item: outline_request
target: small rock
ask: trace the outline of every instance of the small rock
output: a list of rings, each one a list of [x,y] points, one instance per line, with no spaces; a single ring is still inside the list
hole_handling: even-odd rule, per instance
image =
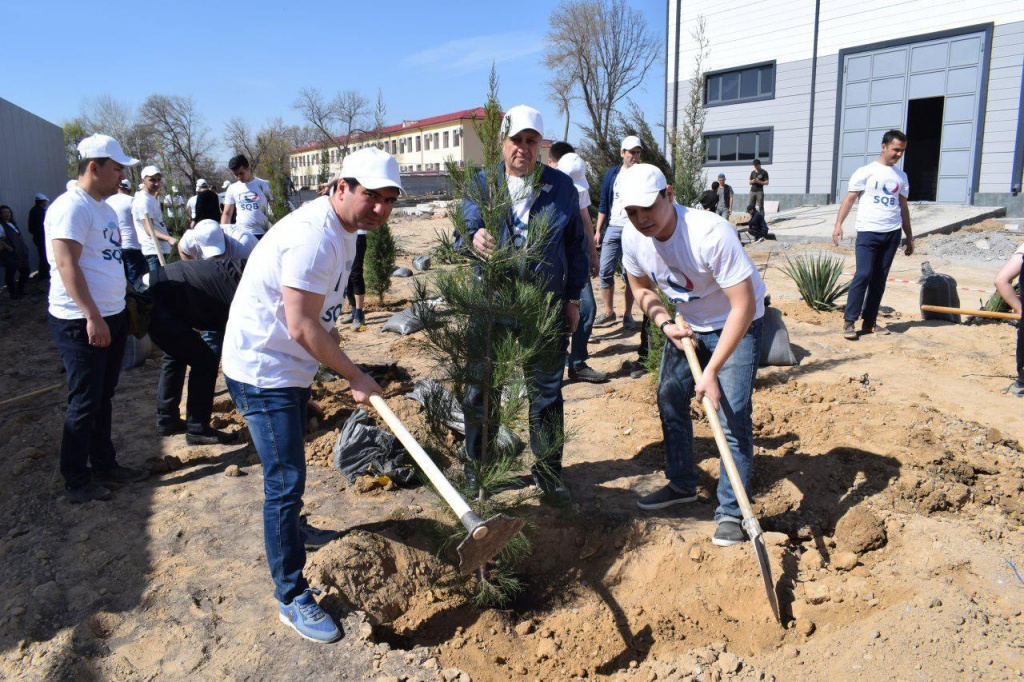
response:
[[[793,644],[787,644],[782,647],[782,653],[786,658],[795,659],[799,657],[800,651]]]
[[[404,267],[398,267],[393,271],[392,276],[395,277],[410,277],[414,275],[413,271],[408,268]]]
[[[22,606],[16,606],[11,608],[9,612],[11,616],[16,617],[26,614],[26,608]]]
[[[441,675],[442,679],[446,682],[452,682],[458,679],[463,672],[457,668],[446,668],[441,671]]]
[[[557,644],[551,639],[544,639],[539,642],[535,652],[535,659],[539,662],[545,660],[554,658],[557,654],[558,648]]]
[[[849,510],[837,523],[834,535],[837,545],[841,548],[860,554],[883,547],[887,540],[886,531],[883,523],[875,514],[862,506],[856,506]]]
[[[545,628],[539,632],[540,638],[551,639],[555,636],[552,630]]]
[[[534,631],[535,627],[534,623],[530,620],[526,620],[519,623],[515,626],[515,632],[520,636],[524,636],[528,635]]]
[[[936,597],[936,598],[932,599],[930,603],[929,604],[929,608],[934,608],[941,607],[943,604],[940,598]]]
[[[785,547],[789,545],[790,539],[787,534],[778,532],[764,532],[763,537],[766,546]]]
[[[823,604],[831,599],[828,586],[822,583],[816,582],[805,583],[805,602],[812,605]]]
[[[808,572],[820,569],[824,566],[824,560],[820,552],[814,548],[810,548],[801,555],[799,561],[799,570],[802,572]]]
[[[872,631],[870,635],[871,640],[872,639],[878,639],[881,637],[881,633],[878,631]]]
[[[730,653],[723,653],[719,656],[718,663],[723,673],[731,675],[737,673],[743,664],[737,655]]]
[[[224,471],[224,475],[228,477],[239,477],[244,475],[244,472],[240,469],[238,465],[233,464],[227,466]]]
[[[169,472],[169,468],[165,460],[161,457],[151,457],[146,460],[146,464],[148,467],[151,474],[160,474]]]
[[[423,667],[433,670],[437,670],[441,667],[438,660],[436,657],[432,657],[423,662]]]
[[[180,469],[183,467],[183,463],[180,458],[174,455],[165,455],[163,459],[169,471],[175,471]]]
[[[38,448],[32,447],[28,447],[19,452],[20,456],[24,458],[36,460],[41,459],[46,456],[44,452]]]
[[[856,567],[858,563],[858,557],[856,553],[849,551],[839,551],[832,555],[832,563],[838,570],[845,571],[849,571]]]
[[[605,394],[611,394],[615,392],[614,388],[610,386],[605,386],[604,389]]]
[[[816,624],[809,619],[802,618],[795,621],[795,628],[798,632],[806,637],[808,637],[813,634],[816,629]]]
[[[689,551],[689,557],[693,562],[697,563],[701,563],[704,558],[704,552],[702,547],[699,543],[694,543],[691,547]]]

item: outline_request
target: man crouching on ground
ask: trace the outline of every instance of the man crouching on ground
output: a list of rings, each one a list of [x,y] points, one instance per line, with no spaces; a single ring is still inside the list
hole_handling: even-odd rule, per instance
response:
[[[622,201],[631,224],[623,231],[623,264],[636,299],[652,323],[658,325],[667,337],[660,372],[657,401],[662,422],[668,485],[636,502],[641,510],[654,510],[697,500],[690,399],[708,397],[716,408],[744,486],[749,490],[753,462],[752,407],[751,400],[760,351],[765,284],[741,245],[732,224],[714,213],[688,209],[673,202],[673,192],[660,170],[646,163],[622,172]],[[723,464],[720,469],[714,545],[731,546],[744,540],[739,507]],[[683,351],[682,339],[692,337],[704,372],[701,381],[695,382]],[[656,292],[659,287],[687,322],[678,326]]]
[[[319,362],[348,379],[356,403],[367,404],[370,394],[382,392],[376,381],[358,368],[340,348],[335,322],[343,307],[345,288],[356,252],[356,231],[376,229],[387,220],[401,189],[398,164],[391,155],[372,147],[350,154],[343,163],[342,179],[333,195],[318,198],[282,219],[253,250],[231,306],[223,350],[223,369],[232,399],[247,425],[263,466],[265,497],[263,516],[266,552],[278,602],[280,619],[311,641],[330,642],[341,638],[341,631],[317,603],[303,573],[306,557],[299,526],[306,475],[304,448],[306,406]]]

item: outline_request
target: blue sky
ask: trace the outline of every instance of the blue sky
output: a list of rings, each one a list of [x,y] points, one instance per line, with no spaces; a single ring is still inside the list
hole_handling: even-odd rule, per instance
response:
[[[369,3],[229,2],[183,0],[173,3],[119,3],[58,0],[4,1],[4,47],[0,52],[0,96],[56,124],[77,114],[84,99],[105,93],[136,106],[152,93],[194,95],[207,125],[219,141],[226,120],[239,115],[256,126],[277,115],[294,124],[301,121],[292,106],[301,87],[315,87],[330,95],[339,90],[356,89],[372,100],[381,88],[388,107],[388,124],[482,105],[491,62],[497,60],[502,104],[506,107],[525,102],[542,110],[548,138],[561,138],[565,123],[547,97],[544,83],[549,76],[541,63],[548,15],[554,3],[531,0],[512,2],[395,2],[377,7]],[[664,107],[664,46],[641,91],[630,95],[647,113],[652,127],[662,123]],[[666,5],[663,0],[632,0],[631,4],[646,15],[653,33],[664,43]],[[576,141],[583,110],[573,111],[570,141]]]

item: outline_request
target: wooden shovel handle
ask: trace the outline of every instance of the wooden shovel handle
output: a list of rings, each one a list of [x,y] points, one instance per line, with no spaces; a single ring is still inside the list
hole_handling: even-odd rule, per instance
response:
[[[753,518],[753,511],[720,422],[717,412],[709,398],[705,395],[701,402],[710,425],[725,469],[744,519]],[[683,349],[695,381],[699,381],[703,376],[703,371],[700,365],[692,338],[687,337],[682,340]],[[684,319],[681,313],[677,313],[676,318],[677,325],[682,326]]]
[[[928,305],[921,305],[921,311],[941,313],[965,315],[987,318],[1020,321],[1022,316],[1015,313],[1008,313],[970,309]]]

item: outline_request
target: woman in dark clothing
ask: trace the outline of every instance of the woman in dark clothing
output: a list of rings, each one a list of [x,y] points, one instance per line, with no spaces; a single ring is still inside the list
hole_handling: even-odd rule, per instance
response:
[[[26,282],[30,274],[29,261],[29,253],[20,230],[15,223],[12,209],[5,205],[0,205],[0,227],[3,231],[2,245],[0,245],[0,264],[4,266],[6,284],[11,298],[19,298],[23,296]],[[15,271],[19,276],[15,283]]]
[[[211,219],[219,223],[221,215],[219,200],[217,194],[209,189],[202,189],[196,196],[194,225],[205,219]]]

